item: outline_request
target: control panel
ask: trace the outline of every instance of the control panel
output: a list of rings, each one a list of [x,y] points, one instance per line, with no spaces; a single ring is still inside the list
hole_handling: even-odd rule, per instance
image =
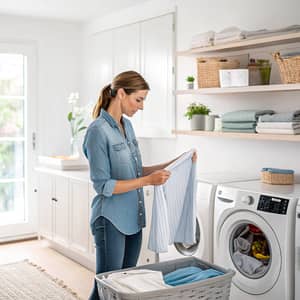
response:
[[[257,210],[278,214],[285,214],[288,212],[287,211],[289,200],[287,199],[276,197],[265,195],[260,195],[259,201],[258,205]]]

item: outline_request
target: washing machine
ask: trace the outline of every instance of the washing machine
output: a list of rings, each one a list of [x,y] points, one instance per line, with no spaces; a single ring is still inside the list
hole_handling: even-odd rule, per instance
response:
[[[213,217],[215,192],[218,184],[223,183],[235,182],[249,180],[253,180],[257,179],[257,175],[247,173],[221,172],[212,172],[210,173],[200,173],[197,177],[197,191],[196,195],[197,201],[196,239],[195,237],[196,243],[192,245],[189,245],[181,243],[174,243],[168,247],[168,252],[158,254],[158,261],[164,261],[172,259],[181,258],[187,256],[194,256],[208,262],[213,262]]]
[[[295,279],[295,300],[300,299],[300,200],[298,200],[298,201],[295,218],[297,218],[296,219],[295,226],[296,224],[295,233]]]
[[[236,274],[233,278],[230,300],[292,300],[300,298],[294,298],[295,250],[295,222],[297,202],[300,195],[300,185],[298,184],[288,186],[264,184],[259,181],[242,182],[219,185],[216,192],[214,215],[214,263],[221,266],[235,270]]]

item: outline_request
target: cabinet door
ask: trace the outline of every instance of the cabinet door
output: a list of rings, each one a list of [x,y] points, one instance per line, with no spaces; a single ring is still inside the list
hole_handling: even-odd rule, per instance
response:
[[[132,70],[139,72],[140,70],[140,65],[139,61],[140,57],[139,52],[139,24],[131,24],[133,25],[124,26],[117,29],[113,30],[113,49],[114,53],[113,58],[113,70],[114,76],[121,72]]]
[[[52,239],[52,228],[53,224],[52,219],[53,211],[52,213],[53,207],[53,192],[54,185],[53,187],[54,180],[53,176],[43,173],[39,173],[38,178],[38,200],[39,222],[39,235],[44,237],[48,239]]]
[[[87,255],[89,250],[89,217],[88,215],[89,199],[88,182],[78,181],[80,180],[71,179],[70,182],[70,237],[70,246],[72,249],[85,255]]]
[[[87,98],[89,101],[96,102],[99,96],[101,89],[107,84],[111,83],[113,74],[112,70],[113,62],[112,34],[112,31],[105,31],[92,36],[90,39],[89,44],[87,63],[87,79],[86,83],[88,87],[87,90]]]
[[[93,200],[96,195],[96,193],[93,187],[93,185],[91,182],[89,185],[89,219],[90,221],[91,211],[91,205]],[[90,254],[93,259],[95,258],[95,247],[94,238],[92,234],[91,235],[91,230],[89,230],[89,250]]]
[[[143,230],[143,237],[141,250],[138,262],[138,265],[142,265],[151,263],[155,263],[155,253],[149,250],[148,247],[148,243],[150,230],[152,213],[153,195],[153,186],[149,186],[144,188],[145,209],[146,211],[146,226]]]
[[[67,178],[60,176],[55,176],[55,190],[54,213],[53,240],[58,243],[64,246],[68,246],[68,228],[69,214],[68,210],[69,192],[68,187],[69,189],[69,181]]]
[[[173,64],[174,44],[173,39],[174,35],[173,30],[173,15],[168,15],[156,18],[141,23],[141,71],[150,86],[150,91],[144,106],[140,130],[137,127],[136,132],[138,136],[151,137],[164,137],[171,136],[171,132],[174,125],[174,96],[172,95],[173,85]]]

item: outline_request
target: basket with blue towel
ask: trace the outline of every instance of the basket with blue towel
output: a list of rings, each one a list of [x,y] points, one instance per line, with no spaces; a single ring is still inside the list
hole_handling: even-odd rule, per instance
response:
[[[289,169],[268,168],[262,168],[261,173],[261,181],[265,183],[277,185],[292,185],[294,182],[294,171]]]
[[[194,257],[185,257],[187,258],[178,259],[121,270],[97,274],[96,278],[100,299],[111,300],[148,300],[152,299],[171,300],[196,299],[225,300],[229,299],[231,283],[234,271],[217,266],[203,261]],[[157,279],[150,272],[158,271],[162,273],[164,283],[161,288],[150,290],[148,282],[142,282],[142,285],[145,286],[146,291],[142,291],[126,292],[118,290],[118,284],[115,285],[109,284],[109,278],[112,277],[118,278],[120,273],[127,274],[132,273],[144,275],[143,273],[148,270],[154,280],[154,285],[159,286]],[[127,280],[126,288],[135,288],[131,281]]]

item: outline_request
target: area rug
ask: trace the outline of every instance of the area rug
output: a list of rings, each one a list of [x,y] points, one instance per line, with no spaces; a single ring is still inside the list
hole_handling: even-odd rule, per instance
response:
[[[80,299],[76,294],[61,281],[47,274],[45,270],[38,266],[26,260],[18,262],[4,265],[0,265],[0,299],[3,300],[65,300],[76,300]]]

